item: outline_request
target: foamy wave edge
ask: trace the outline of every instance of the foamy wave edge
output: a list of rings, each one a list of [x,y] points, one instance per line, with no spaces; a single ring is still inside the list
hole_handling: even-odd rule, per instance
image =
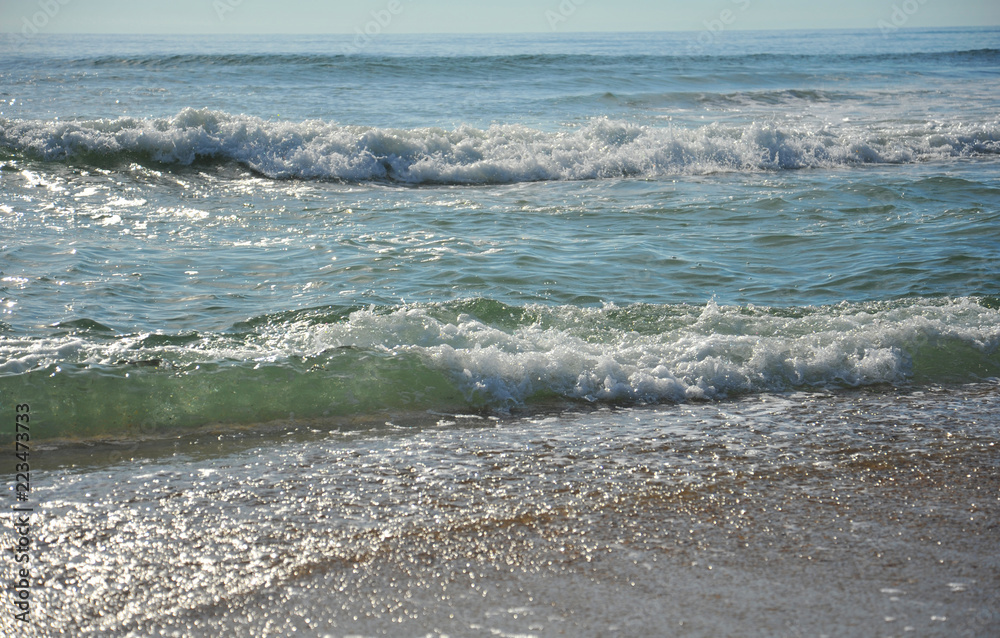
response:
[[[375,381],[404,373],[406,390],[419,390],[425,379],[435,378],[433,394],[463,396],[468,405],[504,410],[547,397],[594,402],[658,403],[718,399],[733,395],[798,389],[974,381],[1000,376],[1000,311],[971,297],[780,309],[710,304],[703,306],[610,305],[599,308],[533,306],[518,308],[491,301],[357,310],[333,322],[307,317],[267,321],[248,336],[208,333],[192,344],[148,346],[148,333],[95,338],[80,334],[36,339],[0,339],[0,381],[17,377],[45,377],[47,386],[72,377],[103,377],[128,386],[128,376],[147,376],[154,386],[186,378],[196,385],[233,383],[254,396],[254,386],[269,374],[291,375],[291,387],[310,388],[318,410],[351,379],[367,376],[370,389],[354,388],[367,405],[390,401],[392,392]]]
[[[573,180],[813,168],[885,163],[909,163],[956,157],[1000,154],[1000,125],[996,123],[928,123],[892,128],[827,126],[817,131],[765,122],[741,126],[713,124],[695,129],[647,127],[600,118],[553,133],[515,124],[498,124],[484,130],[464,125],[451,130],[436,128],[398,129],[346,126],[315,120],[300,122],[271,121],[248,115],[189,108],[172,118],[123,118],[80,121],[0,120],[0,147],[48,161],[148,161],[185,166],[201,160],[234,161],[268,177],[357,181],[380,180],[414,184],[431,183],[480,184],[557,180]]]

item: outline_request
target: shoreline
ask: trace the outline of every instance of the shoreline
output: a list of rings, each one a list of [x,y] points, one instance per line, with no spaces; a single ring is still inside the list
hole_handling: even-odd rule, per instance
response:
[[[1000,401],[995,383],[973,388],[881,394],[767,396],[730,402],[525,418],[488,428],[437,427],[387,432],[334,432],[311,440],[285,441],[202,458],[181,454],[86,470],[51,471],[54,485],[39,494],[37,559],[45,577],[36,590],[39,615],[55,630],[79,626],[82,635],[287,635],[293,626],[306,635],[682,635],[990,635],[1000,624],[1000,563],[993,550],[1000,542],[1000,466],[991,419]]]

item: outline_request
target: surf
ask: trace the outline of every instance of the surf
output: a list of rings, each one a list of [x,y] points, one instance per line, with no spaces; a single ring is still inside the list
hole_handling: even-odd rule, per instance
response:
[[[542,409],[546,406],[647,405],[715,401],[756,394],[872,387],[907,387],[974,382],[1000,377],[1000,312],[995,299],[956,298],[791,307],[696,305],[513,306],[489,299],[357,309],[318,308],[258,317],[224,332],[189,335],[117,334],[110,330],[68,329],[66,334],[30,339],[0,337],[0,392],[48,408],[50,426],[43,436],[62,438],[122,437],[142,433],[178,432],[215,423],[243,425],[286,419],[342,419],[394,412],[461,412],[498,415]]]
[[[394,182],[413,185],[430,184],[484,185],[544,181],[655,178],[682,175],[850,167],[878,164],[906,164],[967,157],[991,157],[1000,153],[1000,130],[995,122],[949,123],[929,122],[879,127],[870,125],[809,127],[762,122],[739,125],[714,123],[697,128],[643,126],[601,117],[550,131],[517,124],[497,124],[485,129],[473,127],[400,129],[342,125],[320,120],[293,122],[266,120],[255,116],[189,108],[170,118],[119,118],[75,121],[0,119],[0,144],[9,158],[87,164],[129,166],[133,161],[168,168],[190,166],[199,162],[234,162],[270,179],[286,179]]]

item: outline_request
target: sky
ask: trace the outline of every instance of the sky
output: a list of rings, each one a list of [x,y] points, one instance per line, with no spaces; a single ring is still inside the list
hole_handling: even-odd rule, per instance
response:
[[[378,29],[380,33],[442,33],[644,31],[683,31],[719,28],[730,30],[850,28],[878,28],[887,24],[903,27],[1000,26],[1000,0],[733,0],[501,0],[482,2],[470,0],[127,0],[0,0],[0,32],[63,33],[124,33],[231,34],[235,33],[334,34]]]

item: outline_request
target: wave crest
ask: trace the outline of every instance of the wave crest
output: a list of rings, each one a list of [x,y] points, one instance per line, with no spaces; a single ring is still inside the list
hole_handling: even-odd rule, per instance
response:
[[[512,307],[492,299],[332,312],[327,308],[261,318],[230,332],[179,338],[166,335],[114,335],[75,326],[68,335],[32,340],[0,339],[0,393],[47,406],[53,422],[49,437],[123,433],[136,426],[155,431],[215,423],[256,423],[288,417],[327,418],[370,415],[386,410],[503,412],[551,402],[635,404],[670,403],[804,389],[975,382],[1000,376],[1000,316],[993,301],[963,298],[780,309],[733,306],[659,306],[642,304],[596,308],[530,306]]]
[[[210,110],[186,109],[173,118],[138,119],[129,117],[82,121],[0,120],[0,145],[17,153],[52,161],[149,161],[171,165],[190,165],[199,161],[234,161],[268,177],[357,181],[377,180],[416,184],[432,183],[485,184],[554,180],[572,180],[794,169],[878,163],[909,163],[960,156],[1000,154],[1000,126],[996,124],[944,124],[931,122],[906,128],[878,129],[868,127],[805,129],[758,122],[743,127],[714,124],[695,129],[645,127],[601,118],[555,133],[513,124],[492,126],[486,130],[464,125],[451,130],[438,128],[394,129],[339,125],[325,121],[283,122]]]

